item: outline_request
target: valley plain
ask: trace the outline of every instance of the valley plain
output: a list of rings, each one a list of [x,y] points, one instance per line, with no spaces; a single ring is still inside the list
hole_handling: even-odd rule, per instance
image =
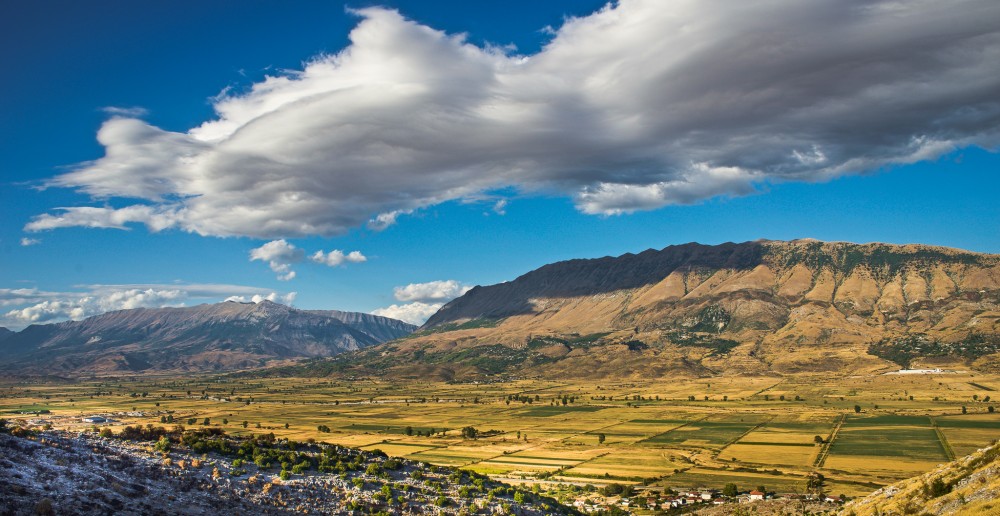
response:
[[[626,483],[649,488],[721,488],[729,482],[747,490],[761,485],[776,493],[803,493],[822,475],[822,493],[858,496],[968,454],[1000,438],[1000,413],[993,412],[1000,375],[963,371],[922,374],[815,375],[682,378],[664,378],[649,382],[516,380],[491,383],[395,382],[371,379],[292,378],[262,379],[227,376],[104,378],[76,381],[15,380],[0,385],[0,418],[70,430],[93,428],[83,417],[100,414],[111,418],[114,432],[127,425],[222,427],[230,435],[269,433],[299,441],[310,440],[356,447],[434,464],[460,467],[509,482],[538,484],[542,490],[571,501],[568,485]],[[478,430],[478,438],[469,437],[468,427]]]

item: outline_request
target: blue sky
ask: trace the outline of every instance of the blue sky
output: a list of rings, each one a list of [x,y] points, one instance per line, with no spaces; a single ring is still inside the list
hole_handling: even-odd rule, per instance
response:
[[[926,243],[994,253],[1000,249],[998,190],[998,42],[996,5],[971,1],[945,10],[915,3],[904,16],[882,16],[878,1],[861,13],[833,1],[769,11],[749,5],[729,10],[702,3],[629,1],[605,8],[603,2],[124,2],[16,2],[0,12],[0,57],[7,73],[0,87],[0,324],[14,328],[121,308],[188,304],[259,295],[305,307],[373,311],[417,320],[468,286],[509,280],[540,265],[563,259],[615,255],[679,243],[811,238],[860,242]]]

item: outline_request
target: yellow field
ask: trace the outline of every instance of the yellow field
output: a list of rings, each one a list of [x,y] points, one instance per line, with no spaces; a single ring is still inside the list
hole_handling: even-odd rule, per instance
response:
[[[773,446],[752,444],[736,444],[729,447],[719,454],[719,458],[724,461],[738,462],[763,465],[774,465],[808,467],[815,463],[819,450],[819,446],[785,446],[777,445]]]
[[[854,495],[934,467],[953,453],[961,456],[1000,437],[1000,414],[987,412],[983,388],[998,388],[1000,377],[980,374],[942,374],[936,375],[829,377],[729,377],[639,382],[564,382],[522,381],[487,384],[458,384],[315,379],[149,378],[99,379],[74,383],[12,383],[0,385],[0,418],[78,430],[92,427],[80,418],[100,413],[115,418],[114,429],[130,424],[204,426],[204,420],[233,434],[266,433],[297,440],[309,439],[368,449],[436,464],[464,467],[500,477],[597,484],[615,481],[679,487],[686,483],[718,488],[728,482],[756,482],[794,492],[804,491],[808,474],[823,473],[829,489]],[[489,434],[477,439],[463,439],[462,428],[470,426]],[[884,448],[872,443],[873,438],[885,440]]]

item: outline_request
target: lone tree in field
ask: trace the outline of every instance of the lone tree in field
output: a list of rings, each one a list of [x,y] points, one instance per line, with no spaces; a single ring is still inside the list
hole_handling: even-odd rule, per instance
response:
[[[822,436],[817,435],[815,436],[814,437],[814,442],[817,444],[821,444],[825,442]]]
[[[598,436],[598,440],[599,444],[603,444],[605,442],[606,438],[605,434],[603,433],[599,433]]]
[[[861,406],[856,404],[854,407],[855,414],[856,413],[860,413],[861,411]]]
[[[724,487],[722,491],[723,496],[730,497],[734,497],[738,495],[738,488],[736,484],[732,483],[727,483]]]
[[[405,434],[408,436],[412,436],[413,434],[413,430],[412,426],[407,426],[405,429]]]
[[[477,439],[479,432],[477,429],[471,426],[467,426],[462,428],[462,434],[463,438],[470,439]]]

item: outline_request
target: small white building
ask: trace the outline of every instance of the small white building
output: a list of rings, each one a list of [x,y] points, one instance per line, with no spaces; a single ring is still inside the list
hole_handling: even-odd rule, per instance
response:
[[[764,500],[766,494],[757,490],[754,490],[749,492],[749,499],[751,502],[760,501]]]
[[[110,420],[102,416],[95,415],[93,416],[89,416],[82,419],[83,423],[102,424],[110,422]]]

